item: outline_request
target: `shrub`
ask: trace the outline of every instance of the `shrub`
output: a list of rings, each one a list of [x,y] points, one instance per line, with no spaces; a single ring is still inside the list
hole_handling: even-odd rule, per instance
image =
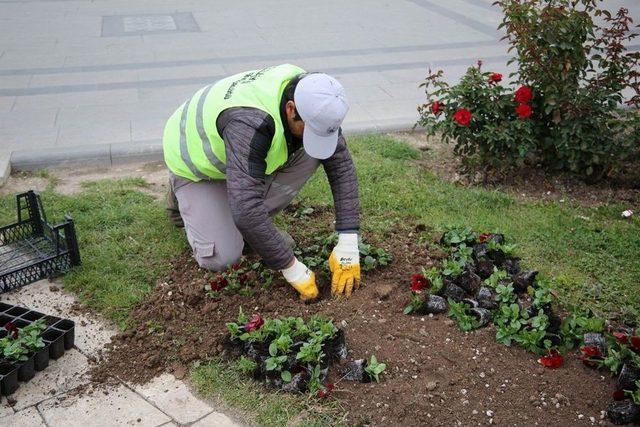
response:
[[[470,68],[458,84],[450,86],[442,78],[442,72],[430,73],[424,84],[428,102],[419,108],[421,125],[430,133],[441,132],[446,142],[455,141],[455,151],[469,164],[479,163],[495,167],[517,164],[517,160],[528,155],[550,167],[567,170],[595,180],[615,171],[615,167],[637,150],[640,140],[640,117],[634,109],[620,109],[623,103],[636,108],[640,102],[640,52],[627,52],[625,45],[635,36],[628,10],[622,7],[615,15],[598,7],[596,0],[500,0],[495,3],[504,10],[504,18],[500,27],[505,29],[511,52],[516,55],[508,63],[517,62],[518,70],[510,76],[515,80],[513,92],[501,86],[499,74],[482,72],[480,65]]]

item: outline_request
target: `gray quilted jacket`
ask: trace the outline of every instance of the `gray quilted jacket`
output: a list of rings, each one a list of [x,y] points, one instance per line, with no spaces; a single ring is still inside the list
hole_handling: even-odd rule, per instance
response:
[[[253,108],[235,107],[224,111],[218,118],[216,125],[219,133],[225,141],[227,164],[227,192],[229,205],[236,225],[246,241],[263,259],[267,266],[274,269],[283,269],[293,257],[293,252],[278,232],[264,206],[266,158],[275,129],[273,118],[261,110]],[[359,208],[358,184],[355,168],[344,138],[341,133],[337,149],[333,156],[321,162],[327,176],[333,195],[336,219],[335,231],[357,231],[359,227]],[[283,120],[289,154],[302,148],[302,141],[295,138],[290,134],[285,120]]]

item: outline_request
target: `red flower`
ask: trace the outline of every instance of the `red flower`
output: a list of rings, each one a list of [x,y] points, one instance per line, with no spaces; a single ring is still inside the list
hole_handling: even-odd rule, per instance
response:
[[[630,337],[630,343],[632,348],[636,351],[640,351],[640,336],[636,336],[638,335]]]
[[[520,119],[525,119],[529,118],[532,114],[532,109],[530,105],[526,104],[520,104],[515,110]]]
[[[232,270],[236,271],[241,269],[241,265],[237,263],[235,265],[234,263],[231,267]]]
[[[218,292],[222,290],[228,286],[228,282],[226,278],[222,275],[218,275],[217,277],[209,282],[211,287],[211,291]]]
[[[430,283],[428,279],[421,274],[413,274],[411,280],[411,291],[416,293],[420,293],[423,292],[421,291],[430,287]]]
[[[453,116],[453,118],[459,125],[464,126],[468,126],[471,121],[472,117],[472,113],[467,109],[466,108],[462,108],[455,112]]]
[[[245,325],[244,328],[246,332],[250,332],[251,331],[256,330],[263,326],[264,322],[264,321],[260,315],[256,313],[251,318]]]
[[[629,335],[625,333],[621,332],[614,332],[613,335],[615,338],[619,343],[628,345],[629,343]]]
[[[489,237],[490,237],[490,233],[483,233],[479,235],[478,239],[480,243],[482,243],[486,242]]]
[[[602,353],[599,347],[591,345],[589,346],[584,346],[580,347],[580,350],[582,354],[583,358],[587,358],[602,357]]]
[[[521,86],[515,93],[515,101],[521,104],[525,104],[529,103],[532,99],[533,94],[531,88],[530,88],[526,86]]]
[[[331,395],[333,390],[334,390],[334,385],[333,383],[329,383],[324,386],[324,389],[322,389],[318,390],[317,395],[318,398],[327,398]]]
[[[436,115],[439,115],[441,112],[443,108],[443,104],[442,103],[438,101],[434,101],[431,105],[431,112]]]
[[[6,323],[4,327],[7,331],[12,331],[17,329],[17,327],[10,321]]]
[[[483,62],[480,58],[477,62],[477,65],[479,69],[483,64]]]
[[[627,397],[625,392],[622,390],[617,390],[615,391],[614,391],[612,396],[615,401],[619,401],[623,400]]]
[[[490,77],[489,78],[489,82],[492,83],[497,83],[501,81],[503,77],[503,75],[499,73],[492,73]]]
[[[538,363],[542,365],[551,369],[555,369],[560,367],[563,365],[564,361],[563,357],[559,353],[556,349],[550,349],[549,354],[538,359]]]

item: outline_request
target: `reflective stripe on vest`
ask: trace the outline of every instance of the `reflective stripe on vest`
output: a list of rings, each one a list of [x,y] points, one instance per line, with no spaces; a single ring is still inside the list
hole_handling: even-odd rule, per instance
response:
[[[180,121],[180,151],[181,157],[183,161],[187,166],[191,172],[193,174],[201,180],[206,180],[209,178],[200,172],[195,166],[192,161],[188,151],[186,131],[186,123],[188,112],[189,107],[191,100],[187,100],[183,106]]]
[[[212,87],[212,85],[210,85],[205,88],[198,101],[196,115],[196,125],[198,133],[202,142],[204,152],[207,158],[218,170],[224,174],[226,174],[226,165],[218,159],[218,158],[212,150],[211,146],[211,142],[205,130],[203,120],[203,115],[204,103],[208,94]]]

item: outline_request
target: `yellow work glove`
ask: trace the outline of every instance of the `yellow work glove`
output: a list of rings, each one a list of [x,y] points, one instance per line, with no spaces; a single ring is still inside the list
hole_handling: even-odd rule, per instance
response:
[[[309,301],[315,299],[319,294],[315,278],[315,274],[296,258],[293,265],[290,267],[281,271],[285,279],[300,294],[300,299],[303,301]]]
[[[331,290],[333,296],[345,294],[349,298],[355,286],[356,290],[360,284],[360,269],[358,239],[358,234],[352,233],[341,233],[338,238],[338,242],[331,254],[329,260],[329,264],[332,275],[332,286]]]

